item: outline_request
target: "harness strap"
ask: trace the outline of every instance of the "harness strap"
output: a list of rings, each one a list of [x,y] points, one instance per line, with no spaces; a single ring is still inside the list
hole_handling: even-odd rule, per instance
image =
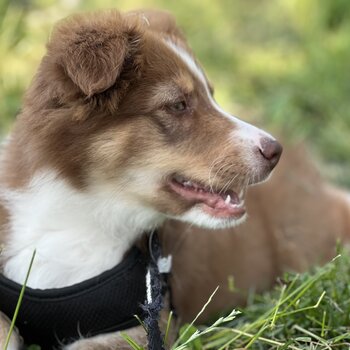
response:
[[[160,312],[163,307],[163,296],[167,288],[166,275],[164,275],[170,271],[171,263],[171,256],[165,258],[161,256],[161,247],[157,233],[154,231],[150,234],[149,241],[149,251],[150,259],[146,275],[146,294],[147,298],[146,303],[142,307],[145,313],[144,323],[147,331],[148,341],[148,350],[164,350],[163,334],[162,336],[158,323],[160,316]]]

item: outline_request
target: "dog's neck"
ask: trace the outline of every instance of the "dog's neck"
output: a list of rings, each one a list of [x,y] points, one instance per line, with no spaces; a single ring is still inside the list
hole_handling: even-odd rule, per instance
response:
[[[157,212],[138,206],[108,189],[93,191],[79,191],[52,173],[46,173],[35,177],[26,190],[4,193],[10,215],[8,242],[3,253],[5,258],[4,271],[5,276],[19,283],[23,283],[34,249],[36,249],[36,257],[29,277],[28,286],[35,288],[55,288],[71,285],[97,275],[111,268],[120,262],[127,251],[144,231],[153,229],[164,219]]]

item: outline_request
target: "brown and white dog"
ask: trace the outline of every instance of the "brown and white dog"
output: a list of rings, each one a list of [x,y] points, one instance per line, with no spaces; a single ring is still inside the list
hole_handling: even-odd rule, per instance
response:
[[[48,51],[26,96],[20,116],[3,152],[1,180],[2,271],[6,277],[23,284],[33,250],[37,253],[28,283],[30,287],[43,289],[69,286],[97,275],[117,265],[129,249],[144,232],[163,225],[163,242],[166,249],[173,253],[174,268],[172,282],[175,306],[180,316],[186,321],[195,315],[216,286],[221,285],[220,292],[206,311],[216,312],[242,301],[245,297],[231,292],[227,286],[227,277],[234,276],[237,287],[244,289],[252,287],[261,290],[270,286],[278,274],[286,268],[302,269],[332,255],[335,237],[345,237],[349,228],[349,208],[346,196],[326,186],[303,155],[294,152],[268,184],[249,189],[247,200],[251,219],[233,230],[246,218],[245,193],[248,186],[266,180],[280,158],[281,147],[275,139],[266,133],[226,113],[214,102],[212,87],[171,16],[161,12],[146,11],[121,14],[111,11],[89,15],[75,16],[57,25],[48,44]],[[67,348],[73,349],[120,349],[116,334],[111,334],[78,341]],[[16,349],[18,340],[13,336],[12,349]],[[335,222],[344,224],[333,231]],[[0,346],[4,337],[0,332]],[[193,224],[207,228],[196,228]]]
[[[244,199],[247,186],[266,180],[279,159],[282,149],[279,143],[267,133],[244,122],[222,110],[214,100],[211,85],[170,15],[157,12],[140,12],[120,14],[116,10],[88,15],[75,16],[60,23],[54,29],[47,47],[47,52],[26,95],[20,115],[4,149],[1,169],[2,253],[2,270],[5,277],[23,284],[33,250],[37,252],[28,282],[29,287],[43,289],[69,286],[97,275],[117,265],[136,240],[145,232],[161,225],[167,217],[213,229],[236,226],[246,218]]]

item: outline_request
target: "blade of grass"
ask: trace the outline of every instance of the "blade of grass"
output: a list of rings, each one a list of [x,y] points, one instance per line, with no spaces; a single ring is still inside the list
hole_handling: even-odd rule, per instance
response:
[[[189,325],[186,329],[177,340],[174,344],[172,348],[173,349],[177,347],[179,343],[184,337],[188,332],[197,320],[199,317],[205,310],[209,304],[219,288],[219,286],[217,286],[213,293],[210,296],[208,300],[194,319]]]
[[[309,310],[318,308],[320,304],[326,293],[324,290],[321,295],[315,305],[309,306],[295,310],[288,312],[279,314],[278,316],[281,317],[283,317],[291,315],[297,313],[303,312]]]
[[[260,337],[264,332],[267,329],[268,325],[266,324],[262,326],[259,330],[251,339],[245,347],[247,349],[251,347],[251,344],[252,346],[259,337],[260,339]]]
[[[164,344],[169,345],[167,344],[168,342],[168,337],[171,324],[172,321],[173,311],[170,311],[168,318],[167,323],[164,339]]]
[[[281,346],[285,346],[287,344],[263,337],[258,337],[258,340],[271,345]],[[243,336],[250,338],[254,338],[255,335],[249,333],[234,329],[231,329],[232,332],[237,333]],[[295,350],[303,350],[299,348],[292,345],[291,345],[286,346],[290,349]]]
[[[282,289],[281,290],[280,296],[271,321],[270,328],[272,329],[274,328],[277,314],[281,305],[281,300],[283,299],[284,293],[286,289],[286,285],[283,285]]]
[[[230,314],[225,317],[221,317],[211,325],[205,329],[201,331],[197,330],[191,336],[191,337],[182,344],[174,349],[175,350],[183,350],[187,348],[187,345],[206,334],[210,333],[219,329],[221,324],[229,322],[233,320],[240,312],[233,309]]]
[[[324,345],[327,349],[331,350],[331,348],[328,344],[327,341],[320,337],[310,331],[303,328],[297,325],[294,325],[293,328],[296,329],[301,332],[308,335],[313,338],[315,339]]]
[[[12,334],[15,326],[15,324],[18,314],[22,301],[27,282],[31,271],[34,259],[36,254],[36,250],[34,250],[31,258],[28,270],[26,275],[25,280],[22,286],[19,298],[16,307],[11,323],[9,331],[6,340],[4,348],[4,350],[7,350],[10,340]]]
[[[146,333],[147,333],[147,329],[144,323],[140,318],[139,316],[135,314],[134,316],[138,321],[143,328]]]
[[[120,333],[120,334],[125,341],[135,350],[143,350],[145,349],[141,346],[135,341],[127,334],[123,332]]]

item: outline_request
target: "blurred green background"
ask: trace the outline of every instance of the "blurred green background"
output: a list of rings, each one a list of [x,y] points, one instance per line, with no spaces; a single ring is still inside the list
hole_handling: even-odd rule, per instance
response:
[[[0,0],[0,133],[5,134],[9,130],[16,115],[20,109],[23,92],[28,85],[45,50],[45,44],[55,21],[78,11],[87,11],[105,8],[117,8],[123,10],[139,8],[159,8],[171,11],[186,34],[192,47],[205,68],[210,79],[216,86],[216,98],[221,105],[234,114],[263,126],[269,130],[283,136],[283,142],[306,141],[324,165],[327,175],[339,183],[350,187],[350,0],[178,0],[174,1],[158,0],[27,0]]]

